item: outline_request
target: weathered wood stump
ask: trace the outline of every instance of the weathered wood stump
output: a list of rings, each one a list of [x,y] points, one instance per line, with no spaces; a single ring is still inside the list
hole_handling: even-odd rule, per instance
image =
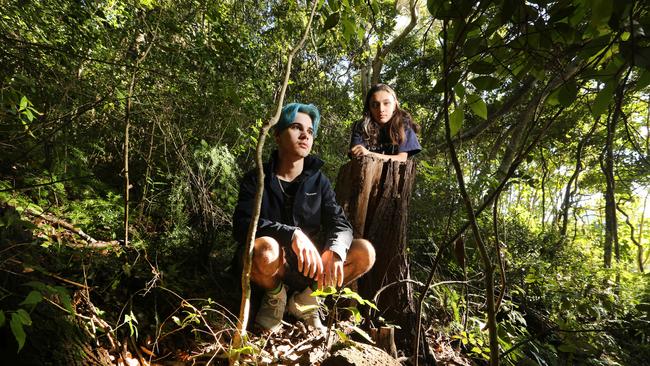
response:
[[[376,346],[389,354],[394,358],[397,358],[397,350],[395,342],[394,332],[395,328],[391,326],[383,326],[380,328],[370,328],[370,334],[371,338],[375,343]]]
[[[409,279],[409,267],[406,253],[408,208],[415,175],[416,163],[412,160],[405,162],[387,161],[371,157],[353,158],[339,170],[336,186],[337,201],[341,204],[353,227],[355,238],[364,238],[372,242],[377,254],[375,264],[372,270],[358,281],[358,291],[363,298],[373,299],[379,290],[388,285],[381,293],[377,301],[381,316],[407,329],[411,326],[412,316],[415,312],[411,286],[403,280]]]

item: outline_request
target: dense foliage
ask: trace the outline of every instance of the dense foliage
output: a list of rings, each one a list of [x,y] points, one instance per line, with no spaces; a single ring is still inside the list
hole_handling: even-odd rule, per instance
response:
[[[428,277],[435,254],[443,253],[435,274],[436,281],[463,281],[429,288],[425,303],[425,323],[480,364],[490,360],[485,284],[486,267],[494,276],[493,291],[502,300],[495,313],[501,363],[574,364],[639,364],[650,358],[650,279],[647,275],[650,239],[648,232],[650,169],[650,5],[641,1],[574,0],[570,1],[428,1],[328,0],[319,5],[310,37],[294,61],[286,100],[315,103],[324,115],[314,151],[326,161],[325,172],[333,179],[346,158],[351,124],[360,117],[363,90],[378,80],[394,86],[402,104],[421,125],[418,176],[411,205],[408,246],[413,276],[421,282]],[[287,56],[305,28],[311,4],[301,1],[29,1],[7,0],[0,11],[0,278],[0,333],[17,342],[1,346],[11,356],[24,347],[43,352],[53,340],[35,319],[75,325],[102,344],[122,337],[162,339],[178,331],[199,344],[221,339],[214,329],[230,327],[226,309],[238,303],[237,280],[226,272],[235,245],[229,233],[240,175],[254,166],[252,157],[262,123],[271,116]],[[466,197],[473,208],[482,240],[470,228]],[[78,228],[103,245],[85,245]],[[66,230],[56,219],[73,224],[76,231]],[[452,157],[457,155],[462,175],[455,171]],[[217,309],[205,316],[197,309]],[[38,358],[39,351],[23,357]]]

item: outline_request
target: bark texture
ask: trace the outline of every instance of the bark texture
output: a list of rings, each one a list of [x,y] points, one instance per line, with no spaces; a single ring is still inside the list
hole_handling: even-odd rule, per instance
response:
[[[415,313],[411,287],[409,283],[404,281],[409,278],[409,268],[406,253],[408,207],[415,174],[415,162],[411,160],[405,162],[387,161],[371,157],[354,158],[340,169],[336,184],[337,200],[345,211],[353,227],[355,238],[364,238],[370,241],[375,248],[377,256],[373,269],[359,280],[358,291],[365,299],[372,299],[380,289],[388,285],[381,293],[377,300],[380,314],[385,318],[397,321],[401,325],[408,325],[407,316]]]

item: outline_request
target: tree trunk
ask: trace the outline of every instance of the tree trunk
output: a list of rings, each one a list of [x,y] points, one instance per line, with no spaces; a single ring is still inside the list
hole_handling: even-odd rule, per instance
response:
[[[565,241],[568,225],[568,216],[571,204],[572,196],[577,192],[577,183],[579,175],[583,168],[582,157],[584,146],[588,144],[592,136],[598,125],[598,119],[597,119],[588,133],[577,145],[575,157],[575,166],[574,171],[566,185],[562,203],[560,210],[560,218],[555,221],[560,221],[560,229],[561,243]],[[575,188],[572,188],[575,184]]]
[[[383,317],[397,322],[404,329],[408,329],[409,318],[415,311],[411,286],[406,280],[410,278],[408,262],[406,254],[408,205],[415,176],[415,162],[411,160],[405,162],[387,161],[371,157],[354,158],[340,169],[336,184],[337,200],[343,207],[353,227],[355,238],[364,238],[372,242],[377,254],[375,264],[372,270],[359,280],[359,293],[363,298],[372,299],[384,286],[391,285],[382,291],[377,300],[377,305]]]
[[[606,141],[604,161],[602,165],[602,169],[606,179],[605,202],[605,231],[604,254],[604,265],[607,269],[611,267],[612,251],[613,247],[618,249],[617,227],[615,192],[615,186],[613,161],[613,143],[616,121],[616,116],[613,116],[607,120],[607,137]],[[618,261],[618,250],[616,250],[616,257]]]
[[[418,0],[409,0],[409,9],[410,21],[400,34],[395,37],[390,43],[383,47],[379,47],[373,59],[360,70],[361,78],[361,86],[362,98],[365,98],[370,87],[380,82],[381,72],[383,66],[384,60],[388,54],[401,44],[408,35],[416,26],[418,18]]]

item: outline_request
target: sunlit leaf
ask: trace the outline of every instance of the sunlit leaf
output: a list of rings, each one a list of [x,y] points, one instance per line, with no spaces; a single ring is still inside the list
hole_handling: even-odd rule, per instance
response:
[[[483,119],[487,120],[487,106],[481,97],[475,94],[469,94],[467,98],[467,102],[472,110],[474,114]]]
[[[343,343],[347,342],[349,339],[349,338],[342,330],[336,329],[335,328],[336,333]]]
[[[610,82],[599,92],[594,101],[591,107],[592,115],[596,118],[601,115],[605,112],[612,101],[612,99],[616,86],[616,82]]]
[[[359,310],[355,307],[345,307],[345,309],[351,312],[354,317],[355,321],[355,322],[359,323],[361,320],[361,314]]]
[[[23,96],[20,101],[19,110],[25,110],[27,107],[29,101],[28,100],[25,96]]]
[[[313,291],[311,295],[312,296],[322,297],[326,297],[334,294],[335,292],[336,294],[336,290],[334,287],[330,286],[329,286],[322,289],[318,289]]]
[[[450,121],[450,131],[452,138],[461,130],[464,118],[464,109],[462,103],[451,113],[449,117]]]
[[[358,334],[362,336],[365,340],[371,344],[374,344],[374,342],[368,333],[361,329],[356,326],[351,326],[351,330],[352,329]]]
[[[341,20],[341,22],[343,26],[343,35],[347,41],[350,41],[351,37],[355,35],[356,27],[353,22],[346,18],[345,18]]]

